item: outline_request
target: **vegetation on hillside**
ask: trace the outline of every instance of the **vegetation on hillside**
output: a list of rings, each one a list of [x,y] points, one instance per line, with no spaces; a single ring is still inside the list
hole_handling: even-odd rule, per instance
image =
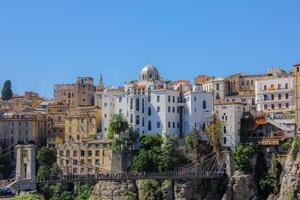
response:
[[[252,167],[250,161],[254,155],[257,151],[257,148],[252,144],[240,144],[236,146],[236,147],[233,154],[233,159],[235,162],[235,169],[247,173],[251,173],[252,171]]]

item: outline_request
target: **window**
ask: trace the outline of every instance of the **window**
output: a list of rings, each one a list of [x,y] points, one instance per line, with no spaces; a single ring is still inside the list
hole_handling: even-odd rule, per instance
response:
[[[148,131],[151,131],[152,130],[152,126],[151,121],[148,121]]]
[[[286,103],[286,108],[289,108],[289,103]]]
[[[242,80],[241,85],[244,86],[244,80]]]
[[[145,126],[144,119],[143,117],[142,119],[142,126],[144,127]]]
[[[267,85],[264,85],[264,91],[268,90],[267,89]]]
[[[158,94],[157,98],[157,102],[160,102],[160,96]]]
[[[224,126],[223,129],[223,133],[226,134],[227,130],[226,131],[226,126]]]
[[[251,85],[255,84],[254,83],[253,79],[252,81],[251,79]]]
[[[168,128],[171,128],[171,122],[168,122]]]
[[[81,157],[84,157],[85,155],[85,151],[82,150],[81,153]]]
[[[271,100],[274,100],[274,94],[271,94]]]
[[[140,123],[140,119],[139,115],[136,115],[136,125],[139,125]]]
[[[194,97],[194,101],[197,101],[197,99],[195,95]]]
[[[216,99],[220,99],[220,97],[219,93],[216,93]]]
[[[160,128],[161,126],[160,122],[157,122],[157,128]]]
[[[197,111],[197,109],[195,107],[194,110],[195,114]]]
[[[142,102],[142,113],[144,113],[144,106],[145,102],[143,101],[145,101],[143,97]]]
[[[73,157],[77,157],[77,151],[73,151]]]
[[[123,102],[122,101],[122,97],[119,97],[119,103]]]
[[[288,83],[285,84],[285,89],[288,89]]]
[[[172,108],[173,113],[175,113],[175,107]]]
[[[279,110],[280,109],[282,108],[282,104],[280,102],[278,105]]]
[[[160,106],[157,107],[157,111],[159,114],[160,110]]]
[[[168,97],[168,102],[172,101],[171,100],[171,97],[169,95]]]
[[[173,122],[173,128],[175,128],[176,124],[177,123]]]
[[[119,114],[122,114],[122,109],[119,109]]]
[[[151,93],[149,91],[148,96],[148,102],[151,102]]]
[[[168,111],[170,114],[171,110],[171,107],[169,105],[168,107]]]
[[[95,160],[95,165],[100,165],[100,160],[98,159]]]
[[[216,90],[219,90],[219,83],[217,83],[216,86]]]
[[[136,98],[136,111],[140,111],[140,99],[138,98]]]
[[[264,106],[265,111],[267,108],[268,108],[266,103]]]
[[[96,150],[95,152],[95,156],[99,156],[100,154],[99,150]]]
[[[133,107],[133,98],[131,98],[130,101],[130,108],[132,111]]]
[[[133,121],[133,114],[130,114],[130,122],[132,125]]]
[[[275,108],[274,104],[271,104],[271,109],[274,109]]]
[[[227,140],[226,142],[226,137],[224,137],[224,139],[223,143],[226,144]]]
[[[285,96],[286,98],[287,100],[289,98],[289,94],[287,92]]]
[[[92,155],[92,151],[90,150],[88,150],[88,156],[91,157]]]
[[[173,103],[175,103],[175,96],[173,96]]]
[[[205,109],[206,109],[207,105],[206,107],[206,103],[205,99],[202,103],[202,108]]]
[[[278,94],[278,100],[281,100],[281,94]]]
[[[278,84],[278,90],[282,89],[281,88],[281,84]]]
[[[148,116],[151,116],[151,107],[148,107]]]

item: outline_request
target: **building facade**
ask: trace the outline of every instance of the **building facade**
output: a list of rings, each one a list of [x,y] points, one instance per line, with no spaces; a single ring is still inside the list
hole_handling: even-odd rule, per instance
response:
[[[85,106],[93,106],[94,104],[94,99],[96,87],[93,84],[93,78],[89,77],[78,77],[76,83],[72,84],[58,84],[54,86],[54,100],[57,102],[61,102],[68,106],[72,107]]]
[[[103,91],[102,107],[103,111],[102,118],[102,130],[105,136],[109,128],[108,127],[110,118],[115,114],[122,113],[127,119],[130,125],[138,130],[141,134],[152,133],[160,133],[164,136],[171,135],[183,136],[193,129],[202,130],[204,124],[208,124],[210,120],[212,107],[212,94],[203,91],[202,87],[200,86],[191,87],[188,81],[178,81],[170,84],[164,81],[160,80],[160,76],[158,70],[152,65],[146,65],[142,70],[140,74],[140,80],[128,83],[122,88],[108,88]]]
[[[221,122],[222,136],[223,139],[221,141],[222,145],[228,147],[232,150],[234,149],[236,145],[240,143],[240,137],[241,121],[243,114],[242,106],[241,103],[235,102],[231,103],[219,103],[215,105],[215,111],[218,117]]]
[[[257,107],[257,111],[270,112],[285,112],[294,110],[295,107],[294,100],[295,93],[294,88],[294,80],[293,76],[289,76],[285,77],[277,77],[271,78],[266,80],[256,81],[255,86],[255,95]]]

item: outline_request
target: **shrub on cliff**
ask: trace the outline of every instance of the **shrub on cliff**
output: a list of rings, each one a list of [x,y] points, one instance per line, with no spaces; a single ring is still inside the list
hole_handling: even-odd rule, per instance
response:
[[[238,145],[237,145],[233,154],[233,158],[235,162],[235,169],[246,173],[250,173],[252,171],[252,167],[250,161],[256,152],[256,148],[254,145],[250,144],[240,144]]]

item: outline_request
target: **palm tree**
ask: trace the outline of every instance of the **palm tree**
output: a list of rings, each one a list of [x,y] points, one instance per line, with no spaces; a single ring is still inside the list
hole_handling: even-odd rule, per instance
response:
[[[118,135],[123,132],[125,132],[128,128],[129,127],[128,122],[124,117],[122,114],[116,114],[114,115],[113,115],[109,123],[109,132],[110,132],[108,137],[109,139],[113,139],[116,134]]]

